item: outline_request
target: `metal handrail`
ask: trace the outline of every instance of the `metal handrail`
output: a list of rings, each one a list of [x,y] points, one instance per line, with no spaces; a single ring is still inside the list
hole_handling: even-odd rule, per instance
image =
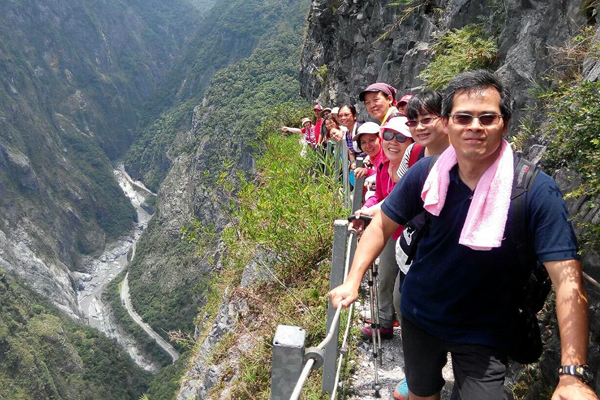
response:
[[[290,400],[295,400],[299,399],[302,389],[307,378],[316,360],[314,357],[310,357],[307,361],[298,381],[290,398]],[[316,347],[321,350],[330,342],[334,335],[342,309],[342,305],[341,302],[338,306],[329,331],[327,335],[323,341]]]
[[[305,382],[316,360],[314,356],[309,356],[298,381],[290,398],[290,400],[294,400],[298,399],[300,395]],[[328,333],[324,340],[317,346],[317,349],[321,350],[330,342],[333,337],[338,324],[342,308],[344,307],[339,303]],[[357,232],[353,229],[349,231],[349,235],[345,260],[344,278],[343,280],[345,283],[349,270],[349,262],[352,251],[351,243],[356,233]],[[349,309],[349,315],[341,348],[343,349],[346,343],[350,326],[352,313],[354,304],[352,304]],[[339,378],[343,356],[343,352],[342,352],[337,368],[332,399],[334,398]]]

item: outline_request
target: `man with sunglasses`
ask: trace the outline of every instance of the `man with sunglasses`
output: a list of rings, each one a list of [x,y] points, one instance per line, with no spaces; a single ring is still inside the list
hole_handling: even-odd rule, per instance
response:
[[[504,156],[512,154],[502,136],[507,133],[512,110],[510,92],[495,75],[487,71],[479,70],[459,74],[449,84],[443,101],[442,120],[452,146],[441,155],[431,172],[441,171],[443,163],[455,156],[454,165],[447,163],[448,171],[437,176],[446,177],[443,207],[430,215],[429,233],[419,243],[416,256],[403,284],[401,309],[403,344],[410,400],[439,399],[444,382],[441,372],[447,361],[447,353],[451,352],[455,381],[452,398],[470,400],[478,399],[499,400],[504,399],[504,387],[511,322],[510,310],[519,280],[519,255],[513,210],[507,207],[501,227],[497,243],[486,248],[463,244],[463,228],[469,224],[467,218],[475,201],[489,176],[486,172],[512,171],[512,159],[502,164]],[[556,309],[562,344],[560,378],[552,399],[599,399],[586,383],[590,373],[586,360],[589,336],[588,303],[577,253],[577,241],[560,191],[552,178],[540,171],[527,194],[525,212],[531,248],[546,268],[556,290]],[[365,272],[397,227],[429,207],[428,187],[423,189],[428,177],[430,159],[425,158],[407,171],[366,230],[354,256],[352,268],[345,283],[329,293],[335,308],[340,302],[346,307],[358,297],[358,288]],[[510,198],[512,180],[504,183],[492,180],[496,185],[487,189],[497,197]]]

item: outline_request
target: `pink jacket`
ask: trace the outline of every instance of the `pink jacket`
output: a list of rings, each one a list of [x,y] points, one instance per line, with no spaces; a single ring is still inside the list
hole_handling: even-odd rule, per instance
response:
[[[364,207],[369,208],[377,204],[386,198],[391,192],[396,184],[389,175],[388,171],[390,162],[387,160],[381,164],[377,167],[376,186],[375,194],[364,202]],[[393,234],[393,238],[397,240],[400,236],[404,226],[400,226]]]

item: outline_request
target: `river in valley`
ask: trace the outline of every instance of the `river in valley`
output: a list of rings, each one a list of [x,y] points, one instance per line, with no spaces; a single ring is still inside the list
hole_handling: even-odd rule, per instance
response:
[[[109,307],[102,303],[101,296],[108,283],[124,270],[135,251],[135,245],[152,216],[148,211],[146,206],[142,207],[147,197],[156,196],[141,183],[133,181],[125,171],[121,163],[114,171],[120,186],[131,201],[137,212],[138,220],[129,234],[122,237],[117,241],[108,245],[102,255],[88,264],[85,268],[88,274],[79,274],[78,303],[83,316],[88,324],[104,333],[109,337],[114,338],[130,355],[137,364],[146,370],[154,372],[158,371],[159,366],[152,362],[142,355],[134,340],[117,325]]]

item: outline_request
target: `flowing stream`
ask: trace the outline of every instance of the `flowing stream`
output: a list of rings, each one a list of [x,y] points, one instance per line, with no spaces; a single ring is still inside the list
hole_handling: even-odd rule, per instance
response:
[[[133,339],[128,335],[117,325],[109,307],[102,303],[101,296],[108,283],[113,279],[124,269],[135,250],[135,244],[151,218],[151,214],[142,206],[148,196],[156,196],[141,183],[133,181],[125,171],[123,165],[119,164],[114,171],[120,186],[131,201],[137,212],[138,220],[132,231],[115,242],[107,246],[103,254],[98,258],[90,262],[85,268],[88,274],[80,274],[80,282],[78,290],[78,300],[80,309],[88,324],[104,333],[109,337],[114,338],[130,355],[139,366],[149,371],[158,372],[159,366],[144,357]]]

